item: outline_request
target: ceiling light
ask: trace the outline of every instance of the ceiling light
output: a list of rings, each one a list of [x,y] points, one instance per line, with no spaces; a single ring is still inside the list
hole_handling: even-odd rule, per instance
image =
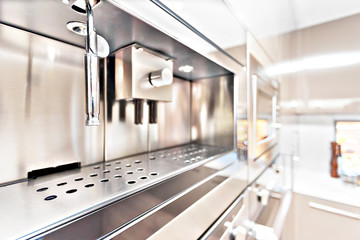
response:
[[[74,33],[82,36],[86,36],[87,34],[87,26],[85,22],[77,21],[69,21],[66,26],[69,31],[74,32]]]
[[[185,65],[181,66],[177,69],[182,72],[188,73],[192,72],[194,68],[192,66],[188,65]]]

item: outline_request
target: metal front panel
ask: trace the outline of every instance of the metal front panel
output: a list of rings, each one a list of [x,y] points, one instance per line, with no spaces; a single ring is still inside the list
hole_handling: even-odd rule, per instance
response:
[[[0,221],[2,225],[0,229],[0,236],[4,239],[22,238],[27,239],[62,226],[91,212],[132,195],[166,180],[193,169],[196,173],[197,168],[209,162],[225,167],[233,163],[233,158],[228,161],[222,160],[221,156],[227,155],[227,150],[223,148],[205,146],[189,144],[185,146],[148,153],[114,161],[85,167],[77,170],[68,171],[43,177],[37,179],[0,188],[0,196],[7,196],[0,198]]]
[[[233,74],[228,76],[224,76],[208,79],[204,79],[192,82],[192,92],[191,137],[192,141],[198,142],[204,144],[230,147],[233,148],[234,140],[234,78]]]
[[[215,170],[204,166],[187,172],[158,185],[148,189],[140,193],[111,205],[91,215],[81,219],[44,237],[44,239],[54,240],[57,239],[102,239],[113,232],[126,228],[129,222],[144,214],[153,208],[161,208],[158,211],[124,232],[111,239],[145,239],[155,232],[187,207],[216,186],[222,182],[225,178],[221,176],[214,176]],[[162,208],[161,205],[165,204],[172,198],[179,198],[174,202]],[[205,180],[205,182],[188,193],[187,191]]]
[[[0,155],[0,164],[7,167],[0,171],[0,183],[26,178],[27,172],[36,169],[55,166],[77,161],[85,165],[103,160],[103,127],[85,127],[85,92],[83,60],[84,50],[73,46],[0,24],[0,144],[1,148]]]
[[[274,80],[269,79],[264,70],[264,66],[259,61],[250,51],[249,54],[249,71],[248,92],[249,96],[248,98],[249,102],[248,137],[248,149],[249,147],[248,155],[250,160],[252,161],[258,158],[266,159],[266,163],[273,159],[267,158],[269,155],[264,153],[276,145],[277,145],[278,139],[277,129],[275,129],[277,113],[276,101],[278,94],[278,83]],[[262,140],[256,139],[259,129],[257,129],[258,125],[258,119],[266,119],[258,113],[268,105],[271,105],[272,107],[268,124],[272,131],[268,137]],[[259,99],[260,93],[264,96],[268,96],[268,100],[265,102]],[[273,151],[278,148],[273,148]],[[275,155],[274,153],[270,155]]]
[[[116,1],[102,0],[94,9],[94,22],[97,33],[104,37],[109,43],[111,52],[115,51],[130,44],[138,43],[150,49],[155,49],[170,56],[176,57],[177,61],[174,62],[174,71],[175,75],[188,79],[196,79],[227,74],[230,72],[209,60],[173,38],[124,11],[111,3]],[[33,32],[48,36],[79,46],[85,46],[85,37],[70,32],[66,27],[67,22],[72,21],[86,21],[86,15],[80,14],[71,9],[71,4],[67,5],[60,0],[0,0],[0,22],[30,30]],[[182,31],[187,30],[182,24],[172,19],[169,15],[169,21],[174,29],[178,29]],[[181,65],[193,65],[194,71],[190,73],[185,73],[178,70]],[[195,43],[199,39],[206,47],[211,46],[194,34],[193,33]],[[136,5],[140,1],[129,1]]]
[[[110,100],[110,96],[108,94],[107,111],[107,116],[105,140],[106,147],[105,154],[105,160],[110,160],[131,155],[142,153],[148,151],[148,126],[149,108],[147,103],[143,101],[143,124],[136,125],[134,122],[135,107],[133,101],[127,101],[123,100],[119,101]]]
[[[191,107],[190,88],[191,82],[174,78],[173,87],[173,100],[170,102],[158,102],[158,116],[157,114],[158,124],[149,124],[149,150],[159,149],[184,144],[190,142],[190,117]]]
[[[149,73],[166,68],[173,71],[173,61],[155,54],[147,50],[140,46],[132,45],[132,46],[121,49],[115,52],[115,96],[116,100],[127,99],[145,99],[159,101],[171,101],[172,97],[172,85],[157,87],[152,86],[149,80]]]

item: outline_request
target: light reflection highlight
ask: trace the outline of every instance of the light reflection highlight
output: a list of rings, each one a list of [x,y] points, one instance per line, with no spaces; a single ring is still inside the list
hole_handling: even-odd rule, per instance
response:
[[[360,63],[360,52],[345,52],[343,53],[338,53],[323,55],[308,57],[299,60],[284,62],[268,68],[266,71],[270,76],[282,75],[304,71],[340,67],[352,65]]]

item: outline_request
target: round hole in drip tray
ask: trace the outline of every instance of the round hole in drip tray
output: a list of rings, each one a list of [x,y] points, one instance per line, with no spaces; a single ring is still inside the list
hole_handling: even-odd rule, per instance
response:
[[[111,170],[107,170],[107,169],[102,172],[104,173],[109,173],[110,171]]]
[[[91,176],[89,177],[95,177],[99,174],[94,173],[89,175]]]
[[[109,182],[109,179],[102,179],[99,181],[104,183],[106,182]]]
[[[157,176],[159,174],[157,172],[153,172],[149,174],[152,176]]]
[[[58,183],[57,186],[62,186],[67,184],[67,182],[61,182],[63,183]]]
[[[137,171],[140,171],[138,172],[145,170],[142,168],[137,168],[136,172]]]
[[[116,167],[115,170],[121,170],[121,167]]]
[[[92,168],[96,169],[99,169],[101,167],[99,166],[96,166]]]
[[[66,191],[67,194],[69,194],[77,192],[77,189],[73,189]]]
[[[48,187],[44,187],[36,190],[38,192],[42,192],[48,190]]]
[[[129,174],[133,174],[134,172],[132,171],[128,171],[125,173]]]
[[[122,162],[120,161],[116,161],[115,164],[120,164]]]
[[[89,188],[94,186],[94,184],[88,184],[84,186],[87,188]]]
[[[105,166],[111,166],[111,164],[110,163],[106,163]]]
[[[148,177],[146,176],[142,176],[140,177],[139,178],[139,179],[144,180],[148,179]]]
[[[43,200],[48,201],[58,198],[57,197],[56,195],[55,195],[52,195],[48,196]]]
[[[143,161],[139,160],[135,160],[134,162],[135,164],[139,164]]]
[[[128,184],[135,184],[137,182],[135,180],[131,180],[126,183]]]
[[[121,178],[123,176],[119,174],[116,175],[114,175],[114,178]]]
[[[81,181],[85,178],[79,177],[81,178],[76,178],[75,181]]]
[[[131,164],[127,164],[124,166],[128,167],[131,167]]]

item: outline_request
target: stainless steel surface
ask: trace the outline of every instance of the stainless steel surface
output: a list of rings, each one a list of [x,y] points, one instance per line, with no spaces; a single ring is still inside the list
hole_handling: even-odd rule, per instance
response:
[[[153,85],[155,87],[160,87],[164,86],[169,85],[173,82],[173,77],[172,70],[171,70],[168,68],[163,68],[165,69],[158,70],[150,73],[149,76],[149,80],[152,86]]]
[[[117,202],[97,211],[55,231],[43,237],[43,239],[68,239],[96,239],[111,238],[111,236],[124,237],[132,239],[144,239],[152,234],[159,228],[191,204],[223,181],[225,178],[218,175],[216,170],[209,168],[205,165],[182,174],[139,193],[126,199]],[[83,231],[90,226],[99,226],[93,227],[88,231]],[[120,236],[115,234],[123,231]]]
[[[1,130],[0,139],[1,150],[0,155],[0,164],[7,167],[0,169],[0,183],[26,178],[27,172],[36,169],[60,165],[73,162],[80,162],[85,165],[103,160],[103,144],[104,132],[103,128],[86,128],[84,124],[85,120],[84,112],[85,106],[84,102],[85,94],[83,63],[83,49],[46,38],[0,24],[0,97],[1,101],[0,108],[0,126]],[[99,117],[104,118],[103,113]]]
[[[149,239],[191,239],[200,239],[203,235],[211,226],[232,204],[243,192],[247,183],[233,173],[232,170],[238,170],[239,165],[230,165],[225,171],[229,171],[228,173],[222,173],[222,176],[226,176],[228,178],[196,202],[189,207],[182,213],[177,216],[171,221],[152,235]],[[230,171],[233,174],[228,175]]]
[[[208,79],[199,80],[192,82],[191,101],[192,106],[191,121],[191,140],[199,143],[213,145],[233,147],[234,145],[234,78],[233,74],[228,76],[224,76]]]
[[[87,36],[87,23],[79,21],[69,21],[66,25],[67,29],[72,32],[79,35],[83,36]],[[97,55],[102,58],[104,58],[108,56],[110,52],[110,48],[106,40],[101,36],[97,34]]]
[[[202,78],[229,74],[229,71],[211,61],[162,32],[127,13],[111,3],[116,1],[108,1],[104,0],[99,2],[94,9],[94,19],[96,31],[108,41],[111,52],[134,43],[138,43],[150,49],[155,49],[169,56],[176,57],[174,64],[174,75],[186,79],[198,79]],[[16,26],[24,29],[79,46],[85,46],[85,42],[83,37],[70,32],[65,28],[68,21],[86,21],[86,17],[72,10],[70,5],[63,4],[60,0],[47,1],[45,5],[42,0],[21,0],[17,1],[9,0],[2,0],[0,3],[0,22],[13,26]],[[190,73],[185,73],[178,70],[181,65],[190,65],[194,67],[194,71]],[[175,27],[183,27],[179,22]]]
[[[106,142],[105,159],[110,160],[122,157],[168,147],[189,143],[190,141],[190,112],[191,114],[190,82],[174,78],[173,84],[173,98],[171,102],[157,102],[157,124],[149,124],[149,106],[147,102],[143,102],[143,111],[142,118],[143,124],[135,125],[135,105],[133,101],[115,100],[115,86],[113,81],[108,76],[107,85],[106,120],[105,140]]]
[[[115,100],[128,99],[144,99],[158,101],[172,101],[172,85],[171,85],[172,79],[173,61],[166,56],[160,56],[160,54],[155,54],[151,51],[147,51],[146,48],[136,45],[132,45],[114,52],[114,69],[110,69],[115,75],[112,79],[115,83]],[[163,86],[156,87],[158,86],[153,85],[149,78],[153,72],[156,72],[161,69],[168,69],[167,76],[171,81]],[[154,79],[154,84],[157,80]]]
[[[93,8],[101,1],[99,0],[75,0],[75,1],[71,6],[71,8],[78,12],[78,13],[85,14],[87,13],[87,5],[88,3],[90,7]]]
[[[100,126],[100,121],[99,117],[100,115],[100,97],[99,74],[99,60],[97,56],[92,54],[86,53],[84,57],[85,68],[86,90],[86,126]]]
[[[252,112],[253,110],[252,119],[252,141],[250,144],[252,152],[250,157],[255,158],[268,149],[268,148],[277,143],[277,135],[275,125],[276,127],[277,111],[278,83],[275,81],[266,81],[255,74],[252,74],[251,78],[252,96]],[[267,121],[268,126],[266,130],[266,136],[259,139],[259,132],[263,129],[260,129],[261,125],[257,122],[262,120]]]
[[[150,124],[148,131],[149,142],[148,149],[152,150],[170,147],[187,143],[191,141],[190,136],[190,130],[191,126],[190,122],[191,106],[191,82],[178,79],[179,78],[174,78],[173,85],[173,101],[169,102],[157,102],[157,124]]]
[[[345,217],[352,218],[358,220],[360,220],[360,214],[358,214],[347,211],[341,209],[335,208],[321,204],[313,202],[310,202],[308,203],[309,207],[319,210],[334,214],[336,214]]]
[[[218,239],[226,239],[225,235],[229,235],[228,239],[230,239],[231,234],[233,234],[235,221],[239,221],[238,220],[240,217],[245,218],[247,217],[244,210],[245,207],[243,199],[245,193],[242,193],[230,206],[217,220],[201,237],[200,239],[202,240],[209,239],[217,240]]]
[[[85,69],[86,91],[86,126],[100,126],[100,121],[99,117],[100,113],[100,97],[99,74],[99,60],[97,54],[97,34],[95,30],[94,23],[94,18],[91,5],[88,0],[85,0],[85,8],[87,17],[86,40],[86,48],[85,46],[86,53],[84,57]]]
[[[176,19],[185,26],[192,31],[211,45],[218,51],[225,55],[233,61],[237,63],[241,66],[241,63],[235,58],[211,40],[206,36],[196,29],[196,28],[186,21],[173,11],[167,6],[160,1],[158,0],[149,0],[155,4],[170,15]]]
[[[99,165],[85,167],[78,170],[70,171],[17,184],[0,188],[0,195],[8,197],[0,199],[0,210],[2,214],[0,234],[3,238],[25,238],[32,237],[72,220],[106,205],[114,201],[122,199],[136,192],[184,172],[202,165],[226,153],[224,148],[196,145],[186,145],[186,146],[153,152],[110,162]]]
[[[276,81],[268,78],[264,72],[264,68],[258,60],[250,52],[249,73],[249,97],[250,103],[249,126],[249,158],[253,160],[273,145],[277,144],[278,136],[276,128],[274,128],[277,116],[277,111],[276,104],[277,106],[278,89],[279,87]],[[258,119],[265,119],[268,121],[270,132],[266,138],[261,140],[257,139],[258,132],[260,131],[258,123]],[[265,96],[269,99],[260,99],[261,95]],[[271,109],[266,109],[269,104]],[[261,112],[266,112],[266,114],[261,115]]]

